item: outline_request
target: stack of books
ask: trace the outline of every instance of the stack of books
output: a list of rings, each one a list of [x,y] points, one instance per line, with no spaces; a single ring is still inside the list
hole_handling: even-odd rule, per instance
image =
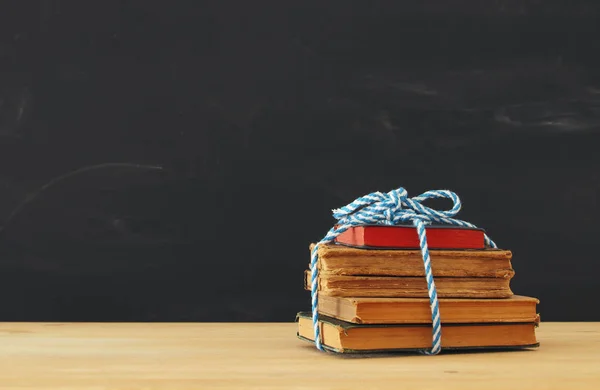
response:
[[[318,250],[318,306],[321,341],[325,349],[339,353],[426,350],[432,346],[432,317],[424,266],[416,229],[411,226],[363,226],[351,228],[330,244],[320,244]],[[514,295],[509,285],[515,273],[512,267],[512,254],[509,250],[493,249],[485,246],[483,230],[477,229],[442,226],[429,226],[427,232],[431,265],[438,296],[442,331],[441,345],[443,350],[461,349],[530,348],[538,346],[535,330],[539,323],[536,298]],[[297,315],[298,338],[315,341],[311,313],[302,312]],[[310,290],[311,270],[305,272],[305,289]]]

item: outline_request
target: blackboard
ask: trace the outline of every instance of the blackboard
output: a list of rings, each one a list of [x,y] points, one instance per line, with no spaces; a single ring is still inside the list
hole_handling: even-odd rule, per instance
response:
[[[597,258],[600,139],[599,3],[595,1],[375,1],[117,1],[33,0],[1,2],[0,30],[0,320],[73,321],[292,321],[296,312],[309,308],[309,294],[302,289],[302,273],[309,261],[308,244],[320,239],[334,222],[330,211],[366,193],[404,187],[412,197],[430,189],[452,189],[465,204],[459,217],[484,228],[501,247],[512,250],[516,275],[511,286],[516,293],[539,297],[542,320],[600,320],[594,299],[600,295]]]

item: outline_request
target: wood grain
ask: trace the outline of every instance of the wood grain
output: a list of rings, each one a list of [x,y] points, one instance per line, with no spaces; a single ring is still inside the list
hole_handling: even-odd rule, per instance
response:
[[[452,354],[433,357],[421,356],[389,356],[366,358],[346,358],[317,352],[311,344],[298,340],[295,335],[296,328],[294,323],[216,324],[171,324],[161,323],[109,324],[87,323],[71,324],[49,323],[2,323],[0,327],[0,389],[225,389],[397,389],[401,388],[440,389],[590,389],[600,389],[600,323],[542,323],[537,333],[542,346],[536,351]]]

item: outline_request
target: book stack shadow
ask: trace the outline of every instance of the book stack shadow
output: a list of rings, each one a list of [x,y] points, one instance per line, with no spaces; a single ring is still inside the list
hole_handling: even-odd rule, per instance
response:
[[[318,306],[321,341],[326,350],[341,353],[358,353],[426,350],[432,346],[432,315],[424,266],[416,229],[411,226],[364,226],[350,228],[331,243],[318,245]],[[540,320],[537,311],[538,299],[514,294],[509,285],[514,275],[511,251],[486,247],[483,230],[457,227],[432,226],[427,228],[430,258],[439,302],[442,350],[466,350],[525,349],[539,346],[535,332]],[[297,317],[299,338],[314,342],[314,333],[311,313],[302,312]],[[305,271],[304,288],[310,291],[311,269]]]

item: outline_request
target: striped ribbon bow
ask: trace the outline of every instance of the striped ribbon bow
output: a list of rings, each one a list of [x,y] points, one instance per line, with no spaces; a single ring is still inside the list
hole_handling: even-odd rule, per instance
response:
[[[387,193],[375,192],[361,197],[346,206],[333,210],[333,216],[339,221],[313,248],[311,256],[311,283],[312,315],[315,345],[320,350],[324,350],[321,340],[319,323],[318,302],[318,250],[320,245],[333,242],[337,236],[354,226],[369,225],[394,225],[411,223],[416,227],[420,242],[420,247],[424,265],[430,303],[432,322],[432,346],[430,350],[424,350],[423,353],[430,355],[438,354],[441,350],[441,325],[437,292],[432,273],[425,226],[433,224],[450,225],[465,227],[476,228],[473,224],[453,218],[461,210],[461,203],[459,198],[454,192],[446,190],[438,190],[428,191],[416,197],[409,198],[406,190],[401,187]],[[450,210],[440,211],[425,206],[420,203],[431,198],[443,198],[453,200],[453,206]],[[497,248],[496,244],[485,234],[485,243],[487,247]]]

